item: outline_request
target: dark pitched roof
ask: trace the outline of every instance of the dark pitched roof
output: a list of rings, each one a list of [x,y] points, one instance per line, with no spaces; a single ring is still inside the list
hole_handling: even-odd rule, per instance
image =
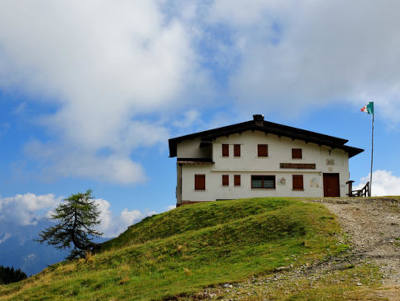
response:
[[[263,115],[253,115],[253,120],[222,127],[199,132],[169,139],[169,149],[170,157],[175,157],[177,154],[177,143],[195,138],[201,138],[202,142],[209,142],[219,137],[242,132],[249,130],[255,130],[291,138],[328,146],[345,150],[349,155],[350,158],[364,151],[363,149],[345,145],[348,141],[348,140],[323,134],[288,126],[267,121],[265,121]]]

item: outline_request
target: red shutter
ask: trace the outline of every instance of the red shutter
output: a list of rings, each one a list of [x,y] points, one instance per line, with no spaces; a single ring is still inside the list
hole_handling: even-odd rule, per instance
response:
[[[239,144],[234,144],[234,156],[236,157],[240,157],[241,155],[241,145]]]
[[[222,175],[222,185],[225,186],[229,186],[229,175]]]
[[[222,156],[225,157],[229,157],[229,144],[222,144]]]
[[[234,175],[234,185],[236,186],[240,186],[241,184],[241,176],[239,175]]]
[[[203,174],[196,174],[195,177],[195,190],[205,190],[206,186],[205,179],[205,175]]]
[[[266,144],[258,144],[258,156],[261,157],[268,157],[268,145]]]
[[[302,149],[300,148],[292,148],[292,159],[302,159]]]
[[[303,175],[293,175],[292,178],[293,186],[293,190],[304,190],[303,179]]]

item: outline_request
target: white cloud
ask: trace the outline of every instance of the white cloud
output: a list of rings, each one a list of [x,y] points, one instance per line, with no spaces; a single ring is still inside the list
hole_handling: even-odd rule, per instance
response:
[[[137,146],[149,146],[166,141],[169,135],[164,125],[142,120],[142,115],[162,113],[177,102],[189,87],[195,85],[200,88],[205,79],[197,64],[197,57],[191,46],[189,32],[178,19],[165,16],[161,9],[161,1],[121,1],[89,0],[84,2],[75,0],[56,1],[40,0],[35,2],[6,0],[0,2],[0,88],[18,88],[56,106],[57,110],[54,114],[41,117],[41,123],[56,137],[54,143],[47,144],[56,155],[58,164],[50,164],[49,169],[62,174],[108,179],[104,174],[105,168],[93,168],[99,160],[96,155],[99,150],[107,149],[106,164],[113,171],[127,165],[121,176],[111,177],[112,181],[133,183],[142,180],[137,175],[139,168],[131,159],[131,153]],[[81,170],[69,167],[76,157],[67,155],[72,152],[83,154],[90,162]]]
[[[372,0],[338,1],[219,0],[206,2],[155,0],[144,1],[68,0],[53,1],[3,0],[0,4],[0,89],[17,89],[31,94],[52,107],[54,112],[40,117],[40,124],[45,127],[50,135],[48,142],[32,142],[25,148],[48,174],[69,177],[80,177],[120,183],[136,183],[145,180],[145,173],[138,162],[135,152],[138,148],[166,144],[170,126],[187,128],[197,124],[202,108],[210,112],[214,108],[234,110],[240,114],[263,111],[299,112],[303,109],[343,102],[358,107],[373,99],[378,111],[392,121],[400,122],[397,112],[400,108],[400,59],[396,50],[400,48],[399,17],[400,2],[396,0],[381,2]],[[213,99],[215,86],[225,100]],[[228,96],[237,105],[236,109],[226,100]],[[214,81],[210,81],[210,74],[214,74]],[[181,120],[175,120],[183,113]]]
[[[28,143],[25,148],[25,153],[29,156],[35,158],[40,164],[41,174],[51,179],[54,175],[64,177],[69,177],[73,176],[83,178],[91,178],[101,181],[105,181],[123,184],[135,183],[144,181],[146,178],[143,168],[137,163],[132,161],[129,157],[119,153],[104,155],[87,152],[83,150],[79,150],[62,145],[44,144],[36,140]]]
[[[29,225],[36,224],[39,218],[46,216],[46,212],[54,208],[61,201],[61,197],[56,197],[52,194],[40,195],[36,195],[32,193],[27,193],[25,194],[18,194],[12,197],[0,198],[0,221],[9,221],[14,222],[21,225]]]
[[[400,47],[400,37],[397,33],[400,21],[396,13],[400,8],[400,2],[393,0],[383,2],[359,0],[353,1],[315,1],[311,0],[293,1],[215,1],[210,13],[210,23],[226,25],[231,31],[230,37],[227,41],[228,49],[224,54],[240,58],[237,67],[231,71],[230,80],[231,91],[241,107],[249,110],[254,109],[283,110],[295,112],[307,108],[345,101],[358,106],[370,100],[374,100],[379,111],[395,121],[400,121],[399,115],[394,113],[400,108],[400,60],[396,50]]]
[[[63,197],[57,197],[52,194],[40,195],[36,195],[32,193],[18,194],[12,197],[0,198],[0,222],[10,222],[19,225],[36,225],[39,220],[43,218],[49,218],[55,209],[62,201]],[[138,222],[145,217],[156,214],[156,211],[142,212],[138,210],[129,210],[125,208],[118,214],[114,214],[111,210],[111,205],[107,200],[101,199],[94,199],[100,211],[99,218],[101,222],[97,228],[104,233],[104,237],[112,237],[116,236],[125,230],[129,226]],[[9,233],[0,234],[0,244],[11,237]]]
[[[383,196],[396,195],[400,195],[400,177],[393,175],[391,171],[383,170],[378,170],[373,172],[372,187],[372,196]],[[360,184],[354,189],[361,189],[369,180],[369,175],[360,179]]]
[[[5,234],[0,234],[0,244],[1,244],[10,238],[11,238],[12,235],[9,233],[3,233]]]
[[[126,230],[128,226],[138,222],[145,217],[155,214],[155,212],[144,213],[138,210],[128,210],[127,208],[123,209],[119,215],[115,215],[111,213],[110,206],[111,206],[109,202],[105,200],[101,199],[96,199],[96,202],[101,213],[100,216],[101,223],[98,228],[98,230],[104,233],[104,237],[114,237],[118,235],[122,232]]]

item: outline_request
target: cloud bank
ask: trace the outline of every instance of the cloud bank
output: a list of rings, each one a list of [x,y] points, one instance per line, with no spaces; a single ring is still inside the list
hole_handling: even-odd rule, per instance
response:
[[[373,172],[372,187],[372,196],[387,196],[400,195],[400,177],[395,176],[391,171],[385,170],[378,170]],[[354,189],[361,189],[369,180],[369,175],[360,179],[360,184]]]
[[[327,105],[340,103],[357,107],[371,100],[375,101],[377,112],[392,122],[400,122],[397,112],[400,108],[400,57],[398,53],[400,38],[398,34],[400,2],[395,0],[380,2],[372,0],[339,1],[324,1],[302,0],[298,1],[256,0],[252,1],[224,0],[206,2],[155,0],[143,1],[69,0],[53,1],[5,0],[0,2],[0,89],[22,91],[52,110],[39,118],[39,123],[49,135],[46,139],[35,137],[25,145],[25,155],[40,163],[39,171],[50,176],[75,177],[124,184],[138,183],[145,180],[146,176],[136,152],[143,148],[165,145],[170,133],[197,123],[203,111],[210,115],[214,107],[248,116],[249,112],[264,111],[291,114]],[[233,120],[238,116],[227,116]]]
[[[58,204],[62,201],[63,197],[57,197],[53,194],[41,195],[36,195],[32,193],[28,193],[24,194],[18,194],[12,197],[0,198],[0,222],[7,222],[24,226],[37,224],[39,220],[50,216],[52,211],[56,208]],[[156,213],[154,212],[142,212],[138,210],[129,210],[126,208],[116,215],[111,212],[111,206],[109,202],[103,199],[96,199],[95,201],[97,204],[100,211],[99,219],[101,220],[98,230],[104,233],[104,237],[115,237],[125,230],[129,226],[139,221],[145,217]],[[3,233],[0,237],[0,244],[11,236],[7,233]]]

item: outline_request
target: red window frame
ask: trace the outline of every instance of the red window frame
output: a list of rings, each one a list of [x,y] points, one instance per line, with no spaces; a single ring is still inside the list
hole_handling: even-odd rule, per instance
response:
[[[292,189],[295,190],[300,191],[304,190],[304,182],[303,175],[292,175]]]
[[[205,190],[206,188],[206,183],[205,174],[195,174],[194,187],[195,190]]]
[[[234,157],[240,157],[241,155],[241,145],[239,144],[234,144]]]
[[[257,149],[258,157],[268,157],[268,144],[258,144]]]
[[[300,148],[292,148],[292,159],[302,159],[302,149]]]
[[[229,186],[229,175],[222,175],[222,186]]]
[[[229,144],[222,144],[222,156],[225,157],[229,157]]]
[[[241,175],[234,175],[234,186],[241,186]]]

